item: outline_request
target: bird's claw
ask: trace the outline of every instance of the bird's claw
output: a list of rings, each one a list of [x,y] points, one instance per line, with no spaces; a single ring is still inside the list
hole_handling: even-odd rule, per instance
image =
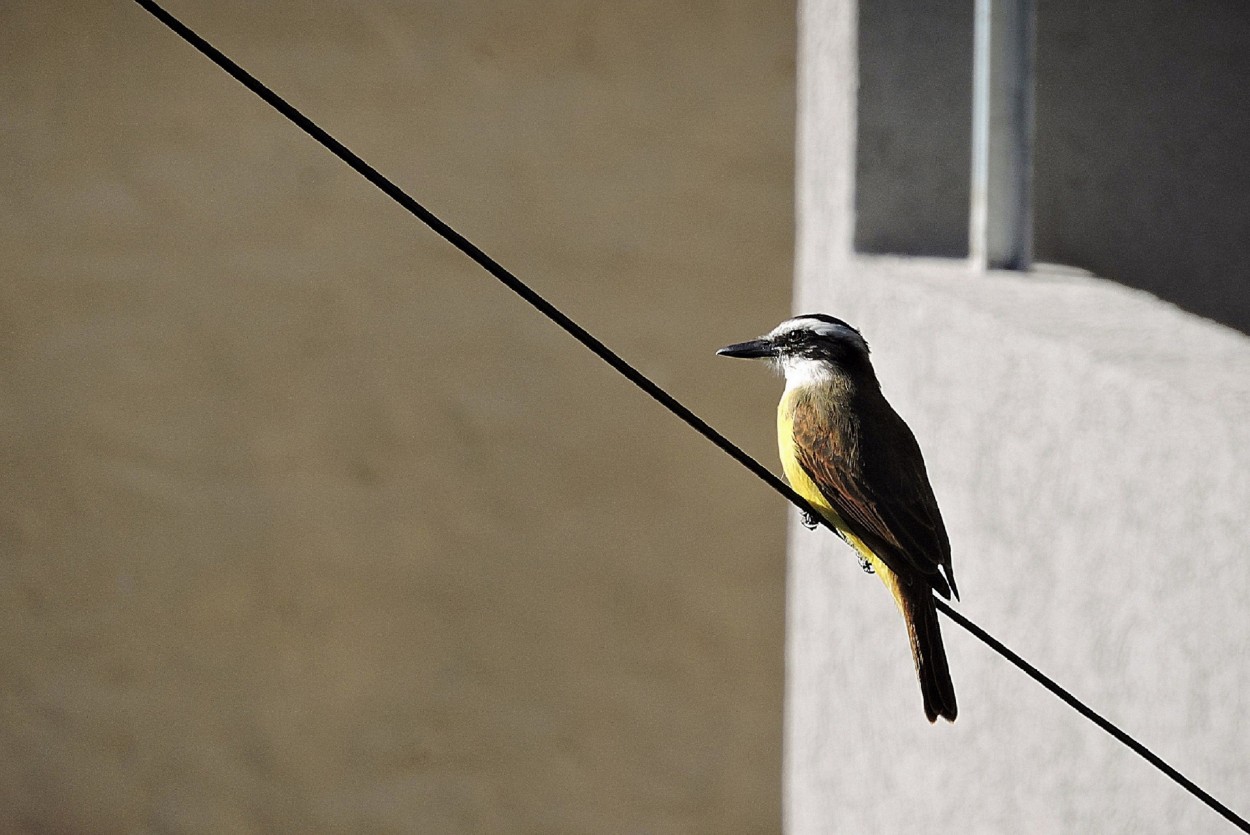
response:
[[[861,555],[856,554],[861,568],[865,573],[874,574],[875,570],[867,559]]]
[[[809,530],[815,530],[818,526],[818,522],[812,514],[806,511],[802,511],[802,515],[801,522],[803,526]]]

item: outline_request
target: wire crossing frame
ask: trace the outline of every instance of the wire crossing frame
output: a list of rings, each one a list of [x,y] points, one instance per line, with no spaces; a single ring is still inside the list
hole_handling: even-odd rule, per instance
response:
[[[840,536],[835,527],[783,481],[552,304],[289,103],[152,0],[134,0],[142,8],[392,199],[634,384],[819,523]],[[938,610],[952,620],[1193,795],[1244,832],[1250,833],[1250,822],[1240,816],[1113,723],[1106,719],[940,598],[933,597]]]

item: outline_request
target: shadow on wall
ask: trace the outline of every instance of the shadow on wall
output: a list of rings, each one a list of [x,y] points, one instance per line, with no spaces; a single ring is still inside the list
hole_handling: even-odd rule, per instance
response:
[[[1036,260],[1077,266],[1156,296],[1250,334],[1250,160],[1242,139],[1250,129],[1250,107],[1243,92],[1250,87],[1250,14],[1243,5],[1212,0],[1178,5],[1158,0],[1091,4],[1070,0],[1038,0],[1034,239]],[[860,71],[855,246],[859,252],[955,257],[967,255],[973,4],[909,3],[897,0],[860,3],[859,32]]]
[[[1244,140],[1250,128],[1250,49],[1250,12],[1244,4],[1211,1],[1179,4],[1157,1],[1090,4],[1067,0],[1039,4],[1035,242],[1039,260],[1073,264],[1148,292],[1250,334],[1250,161]]]

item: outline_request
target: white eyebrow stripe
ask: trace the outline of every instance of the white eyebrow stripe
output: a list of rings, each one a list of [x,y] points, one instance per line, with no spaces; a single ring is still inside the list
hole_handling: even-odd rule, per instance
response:
[[[861,345],[866,351],[867,345],[861,334],[849,325],[829,323],[819,319],[804,317],[799,317],[782,322],[768,334],[768,339],[775,339],[797,331],[805,330],[823,337],[848,341]]]
[[[830,327],[827,323],[814,319],[801,317],[784,321],[777,326],[768,334],[769,338],[774,338],[788,334],[800,330],[806,330],[819,333],[818,327]],[[829,331],[822,335],[832,335]]]

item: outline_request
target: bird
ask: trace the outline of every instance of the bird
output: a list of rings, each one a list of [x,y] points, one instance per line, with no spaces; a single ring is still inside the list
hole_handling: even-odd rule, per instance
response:
[[[870,359],[868,344],[858,330],[839,318],[820,313],[800,315],[783,322],[763,337],[718,349],[719,356],[769,360],[785,374],[785,388],[777,410],[779,454],[787,481],[838,533],[855,551],[863,567],[883,580],[904,619],[922,693],[925,715],[931,724],[940,716],[953,723],[957,715],[956,700],[932,592],[948,599],[959,596],[952,568],[950,542],[927,473],[921,450],[910,428],[885,398]],[[805,515],[805,525],[815,527],[817,521]]]

